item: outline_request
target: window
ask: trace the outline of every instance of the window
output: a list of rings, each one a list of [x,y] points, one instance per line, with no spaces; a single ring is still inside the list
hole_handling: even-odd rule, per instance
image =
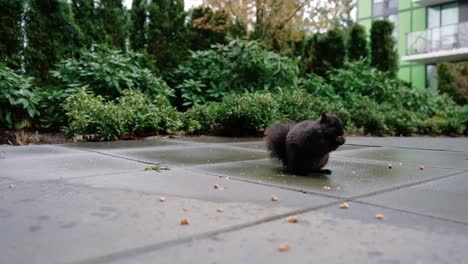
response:
[[[428,7],[427,18],[427,24],[430,31],[430,46],[431,50],[447,49],[456,48],[458,41],[458,25],[457,25],[459,18],[459,11],[458,2]]]
[[[435,91],[436,90],[438,85],[437,80],[437,69],[436,65],[431,64],[427,64],[429,65],[426,65],[426,86],[430,89]]]
[[[457,24],[459,19],[458,16],[459,12],[458,7],[458,3],[456,2],[442,5],[434,6],[428,8],[428,28],[432,28],[450,25]]]
[[[391,14],[396,14],[398,11],[398,0],[374,0],[373,3],[373,15],[374,17],[387,16]]]

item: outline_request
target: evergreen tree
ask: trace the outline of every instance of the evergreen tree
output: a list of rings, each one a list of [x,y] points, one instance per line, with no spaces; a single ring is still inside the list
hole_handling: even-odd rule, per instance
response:
[[[125,42],[126,36],[125,31],[126,17],[122,2],[122,0],[100,0],[100,17],[103,21],[104,41],[107,44],[111,47],[123,50],[125,50]]]
[[[321,34],[316,38],[314,42],[315,46],[314,51],[314,59],[312,62],[313,68],[313,72],[324,77],[328,71],[334,69],[343,67],[345,62],[346,54],[346,48],[343,31],[339,29],[333,29],[335,30],[330,30],[325,34]]]
[[[38,82],[47,82],[50,70],[57,61],[62,58],[73,56],[77,50],[76,46],[80,37],[80,33],[79,29],[74,22],[70,5],[64,0],[28,0],[28,9],[25,20],[26,26],[26,34],[27,44],[24,55],[25,57],[25,64],[27,73],[35,77]]]
[[[170,69],[176,67],[184,58],[187,53],[187,41],[185,38],[185,16],[183,0],[162,0],[154,1],[154,0],[149,4],[148,11],[148,28],[147,32],[148,42],[147,50],[149,54],[154,56],[159,69],[164,73]]]
[[[348,43],[348,55],[349,61],[358,61],[356,60],[366,59],[368,56],[367,38],[366,31],[364,26],[358,24],[354,24],[351,28]]]
[[[73,13],[75,22],[80,29],[82,33],[82,46],[89,48],[93,44],[102,43],[103,39],[103,26],[102,19],[98,15],[97,10],[94,4],[94,0],[71,0],[72,8]]]
[[[146,0],[133,0],[132,7],[130,13],[130,18],[131,22],[130,27],[130,44],[132,49],[136,51],[142,50],[146,45],[146,27],[147,11]]]
[[[214,12],[210,7],[199,7],[191,10],[189,21],[187,25],[190,36],[191,50],[202,50],[209,49],[211,45],[218,43],[226,43],[226,36],[230,28],[229,14],[224,10],[219,10]]]
[[[21,66],[21,58],[20,54],[23,46],[23,39],[21,27],[21,23],[24,6],[24,1],[20,0],[0,0],[0,62],[13,69],[19,70]]]
[[[395,45],[395,40],[392,35],[394,27],[393,23],[389,21],[385,20],[377,20],[372,23],[371,32],[371,66],[376,68],[381,71],[388,72],[390,76],[395,77],[398,70],[398,56]]]

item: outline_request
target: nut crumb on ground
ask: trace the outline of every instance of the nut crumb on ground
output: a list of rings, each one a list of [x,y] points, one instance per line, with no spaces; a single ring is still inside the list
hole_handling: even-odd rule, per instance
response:
[[[290,245],[289,243],[285,242],[286,243],[281,243],[278,248],[278,250],[282,252],[289,251],[291,246]]]

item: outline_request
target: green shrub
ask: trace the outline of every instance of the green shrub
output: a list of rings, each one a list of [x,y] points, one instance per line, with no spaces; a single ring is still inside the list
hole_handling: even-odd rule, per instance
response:
[[[78,89],[76,88],[69,88],[63,89],[58,87],[50,86],[44,86],[46,87],[41,87],[34,90],[34,95],[39,103],[37,107],[40,114],[34,121],[42,130],[58,130],[62,126],[66,124],[66,118],[65,111],[63,108],[63,104],[68,97],[76,93]]]
[[[157,77],[148,69],[141,66],[139,61],[144,59],[142,54],[138,53],[129,52],[125,54],[117,50],[113,50],[103,47],[94,47],[95,51],[89,51],[83,50],[80,55],[79,59],[71,58],[65,59],[61,61],[56,65],[55,70],[51,71],[51,75],[57,79],[60,84],[70,88],[83,87],[87,87],[97,94],[104,96],[114,98],[118,97],[126,89],[136,89],[152,95],[172,96],[173,92],[170,88],[161,78]]]
[[[171,106],[166,98],[158,96],[154,99],[136,90],[124,90],[122,96],[115,101],[107,101],[100,95],[96,96],[82,88],[78,93],[72,96],[67,99],[64,107],[67,113],[68,120],[68,124],[64,129],[66,137],[71,138],[78,135],[82,135],[85,140],[114,140],[126,136],[132,137],[149,133],[165,133],[179,128],[181,124],[178,112]]]
[[[29,77],[25,77],[17,74],[12,70],[2,66],[0,70],[0,128],[4,128],[16,130],[30,127],[32,119],[40,115],[37,108],[39,103],[38,98],[34,96],[33,78]]]
[[[325,34],[319,34],[314,37],[313,43],[314,47],[313,50],[314,54],[312,60],[312,71],[317,74],[321,76],[326,76],[326,73],[331,70],[341,68],[345,65],[346,52],[346,48],[344,35],[343,31],[339,29],[330,30]]]
[[[364,61],[359,61],[351,63],[347,63],[345,68],[341,69],[337,69],[330,72],[328,74],[330,81],[329,83],[334,87],[336,92],[340,95],[343,96],[350,93],[353,94],[366,96],[379,102],[384,102],[395,101],[398,97],[400,84],[398,80],[389,77],[387,74],[369,66]]]
[[[246,93],[244,94],[234,94],[224,97],[217,110],[217,122],[222,128],[221,133],[225,135],[245,136],[250,135],[261,135],[266,128],[274,121],[279,119],[277,102],[271,93]]]
[[[349,61],[357,61],[367,59],[368,55],[367,36],[365,27],[359,24],[353,24],[350,31],[349,38],[347,46],[348,52],[348,57]]]
[[[174,73],[173,82],[180,91],[182,98],[182,103],[185,107],[209,101],[219,101],[226,95],[233,92],[240,93],[247,91],[252,91],[274,90],[280,87],[285,87],[294,86],[297,81],[299,71],[298,70],[297,61],[266,50],[256,41],[233,40],[229,44],[224,45],[219,44],[214,46],[209,50],[192,52],[190,58],[177,69]]]
[[[456,102],[461,105],[468,104],[468,62],[462,62],[460,63],[441,63],[437,65],[438,84],[438,88],[441,92],[449,94],[453,99]]]
[[[455,105],[448,105],[443,109],[439,110],[432,116],[424,120],[420,126],[421,133],[454,135],[459,134],[467,134],[468,130],[468,105],[461,106]]]
[[[371,66],[376,68],[381,71],[386,72],[391,76],[395,77],[398,70],[398,55],[396,51],[396,43],[392,33],[394,29],[394,24],[387,20],[377,20],[373,22],[371,28],[370,40],[371,50]]]

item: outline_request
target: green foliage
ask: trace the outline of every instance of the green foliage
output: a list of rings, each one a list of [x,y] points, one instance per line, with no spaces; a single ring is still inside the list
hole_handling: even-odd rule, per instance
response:
[[[102,43],[104,36],[103,21],[99,15],[99,10],[95,7],[94,0],[71,0],[71,6],[73,14],[74,19],[76,24],[79,28],[82,33],[79,46],[82,47],[90,48],[93,44]]]
[[[54,77],[63,85],[70,88],[87,86],[97,94],[114,98],[120,95],[126,89],[130,88],[137,89],[150,94],[159,94],[165,96],[170,96],[173,92],[162,79],[155,76],[150,70],[142,67],[138,61],[144,56],[142,54],[130,52],[124,54],[120,51],[108,49],[103,47],[97,48],[93,51],[89,51],[83,50],[79,59],[72,58],[64,59],[57,64],[55,70],[51,71],[51,75]]]
[[[278,107],[275,99],[271,93],[246,93],[244,94],[233,94],[225,97],[217,110],[218,112],[216,121],[222,128],[222,134],[227,135],[245,136],[250,135],[257,135],[263,132],[272,122],[278,118]]]
[[[226,37],[230,29],[230,21],[228,13],[224,10],[213,11],[210,7],[198,7],[190,11],[189,18],[187,25],[191,45],[190,49],[195,51],[209,49],[211,45],[219,43],[222,44],[226,43]]]
[[[389,78],[387,74],[370,67],[364,61],[359,61],[354,63],[348,63],[345,68],[334,70],[328,73],[328,78],[330,79],[330,83],[335,89],[338,94],[342,96],[346,94],[351,93],[370,97],[378,102],[390,101],[397,98],[396,92],[401,84],[395,79]]]
[[[139,51],[145,48],[146,41],[146,28],[145,24],[148,16],[146,12],[147,10],[147,0],[133,0],[132,5],[130,12],[131,25],[130,28],[130,43],[132,50]]]
[[[453,99],[456,102],[461,105],[468,104],[468,62],[452,63],[445,63],[441,63],[437,65],[438,84],[438,88],[441,92],[449,94]]]
[[[356,61],[366,59],[368,58],[367,36],[365,27],[359,24],[353,24],[350,31],[348,43],[347,47],[348,51],[348,57],[349,61]]]
[[[70,6],[66,1],[58,0],[44,0],[42,1],[28,0],[28,8],[25,18],[25,29],[27,40],[27,45],[24,52],[26,72],[35,78],[38,83],[49,81],[49,71],[52,67],[60,58],[71,57],[77,52],[76,47],[79,43],[81,33],[79,29],[75,24]]]
[[[396,51],[396,44],[395,40],[392,35],[394,29],[394,25],[392,22],[385,20],[377,20],[372,22],[371,31],[370,41],[371,49],[371,66],[379,70],[384,72],[388,72],[390,76],[395,77],[398,70],[398,55]]]
[[[122,0],[99,0],[99,15],[103,22],[104,38],[105,43],[111,47],[122,50],[125,50],[125,46],[126,32],[125,33],[126,18],[125,13],[123,7]]]
[[[24,0],[0,0],[0,48],[0,63],[3,63],[11,69],[19,70],[21,59],[20,53],[22,49],[23,38],[21,30],[21,22],[24,4]]]
[[[218,101],[226,95],[232,92],[241,93],[245,91],[274,90],[280,87],[284,87],[295,86],[297,82],[298,71],[297,62],[294,60],[263,49],[258,42],[252,41],[233,40],[228,45],[215,45],[209,50],[192,52],[190,58],[175,71],[173,79],[182,95],[183,103],[186,106],[208,101]]]
[[[67,99],[64,107],[68,118],[68,124],[64,129],[66,137],[71,138],[78,135],[82,135],[87,140],[113,140],[118,139],[124,136],[130,136],[145,135],[149,133],[166,133],[172,130],[178,129],[181,125],[179,114],[169,103],[167,99],[162,96],[158,96],[153,99],[146,95],[136,90],[124,90],[122,96],[115,101],[107,101],[101,96],[96,96],[86,91],[86,89],[81,89],[79,92]]]
[[[15,73],[9,68],[2,67],[0,70],[0,105],[2,106],[0,109],[0,129],[4,128],[17,130],[31,127],[31,120],[40,114],[37,109],[39,102],[34,95],[33,77],[24,77]]]
[[[346,49],[344,35],[343,31],[338,29],[328,31],[326,34],[319,34],[315,37],[313,41],[314,49],[313,48],[314,55],[311,60],[312,64],[312,71],[317,74],[321,76],[325,76],[327,72],[333,69],[341,68],[344,66],[346,55]]]
[[[183,0],[161,0],[157,1],[151,1],[148,7],[147,52],[156,58],[158,68],[164,72],[177,66],[185,57],[187,53],[187,43],[186,36],[184,3]]]
[[[43,130],[58,130],[62,126],[66,124],[66,120],[65,111],[63,108],[63,104],[66,100],[69,97],[77,92],[77,88],[69,88],[63,89],[58,87],[52,86],[47,86],[43,87],[37,88],[34,91],[34,95],[35,99],[39,102],[37,108],[40,114],[34,121],[39,128]]]

